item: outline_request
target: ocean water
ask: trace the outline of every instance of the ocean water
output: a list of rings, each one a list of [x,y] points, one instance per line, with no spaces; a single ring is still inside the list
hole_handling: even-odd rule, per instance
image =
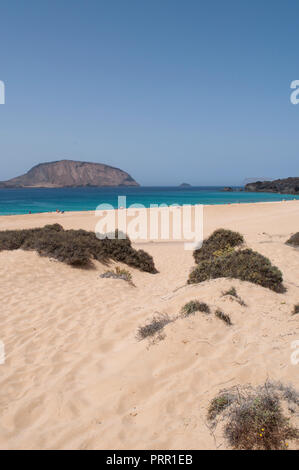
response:
[[[97,206],[104,203],[109,204],[114,208],[118,208],[118,196],[126,196],[127,207],[132,204],[137,203],[148,207],[152,204],[160,204],[164,203],[168,205],[175,204],[204,204],[208,205],[213,204],[244,203],[274,201],[299,199],[299,196],[267,193],[249,193],[241,191],[237,187],[234,192],[223,192],[220,187],[192,187],[188,188],[168,187],[116,187],[112,188],[85,188],[33,189],[0,189],[0,215],[26,214],[30,211],[35,213],[55,211],[57,209],[67,211],[74,211],[95,210]]]

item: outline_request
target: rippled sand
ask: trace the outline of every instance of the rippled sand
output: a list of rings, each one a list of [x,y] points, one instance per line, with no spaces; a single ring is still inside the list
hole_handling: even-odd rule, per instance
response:
[[[222,279],[186,286],[186,280],[193,263],[192,252],[185,251],[181,242],[152,242],[137,244],[153,256],[159,273],[152,275],[130,268],[136,288],[121,280],[103,279],[98,276],[107,268],[96,262],[94,270],[78,270],[30,252],[18,251],[0,253],[1,278],[0,287],[1,314],[0,319],[0,338],[5,344],[7,360],[0,368],[0,448],[6,449],[210,449],[227,447],[222,436],[211,434],[206,424],[206,413],[209,400],[222,388],[245,383],[259,384],[268,378],[294,384],[299,390],[299,365],[291,365],[291,342],[299,339],[299,316],[291,315],[294,304],[299,302],[299,251],[284,244],[292,233],[299,231],[299,201],[288,202],[215,206],[207,206],[204,211],[205,236],[221,226],[242,232],[249,246],[266,256],[283,271],[287,291],[284,295],[244,282]],[[231,316],[233,326],[229,327],[212,315],[196,314],[188,319],[179,319],[165,327],[165,338],[155,344],[136,340],[136,329],[157,312],[176,316],[185,302],[195,298],[207,302],[213,309],[218,307]],[[95,229],[96,219],[93,212],[0,217],[0,229],[39,226],[59,221],[65,228]],[[221,294],[234,285],[247,307],[240,306],[236,301]]]

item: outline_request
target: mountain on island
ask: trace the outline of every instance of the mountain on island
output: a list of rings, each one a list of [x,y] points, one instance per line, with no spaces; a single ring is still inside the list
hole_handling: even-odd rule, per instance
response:
[[[0,188],[51,188],[74,187],[87,187],[116,186],[140,186],[129,174],[122,170],[100,163],[96,163],[68,160],[58,161],[38,164],[32,168],[25,174],[0,183]]]
[[[245,185],[245,191],[252,192],[267,192],[287,194],[299,194],[299,177],[291,177],[283,179],[279,179],[272,181],[259,181],[250,183]]]

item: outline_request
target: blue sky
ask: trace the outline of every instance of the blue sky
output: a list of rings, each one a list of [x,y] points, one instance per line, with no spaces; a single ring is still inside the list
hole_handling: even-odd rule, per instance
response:
[[[249,177],[276,177],[299,176],[299,107],[290,103],[290,82],[299,79],[299,2],[295,0],[276,1],[216,0],[104,0],[28,0],[1,0],[0,55],[0,79],[6,83],[6,105],[0,105],[0,181],[21,174],[37,163],[65,158],[105,163],[125,169],[142,185],[174,185],[186,182],[193,184],[239,184]]]

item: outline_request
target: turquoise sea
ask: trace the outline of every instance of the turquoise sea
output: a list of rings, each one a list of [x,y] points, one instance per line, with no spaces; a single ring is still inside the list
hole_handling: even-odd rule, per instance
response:
[[[111,188],[72,188],[50,189],[0,189],[0,215],[25,214],[30,211],[34,213],[55,211],[57,209],[67,211],[74,211],[95,210],[98,205],[104,203],[109,204],[116,208],[118,207],[118,196],[127,196],[127,207],[134,203],[138,203],[148,207],[152,204],[159,204],[166,203],[167,205],[174,204],[218,204],[278,201],[285,199],[299,199],[299,196],[267,193],[248,193],[239,190],[242,188],[235,188],[235,192],[223,192],[221,187],[192,187],[188,188],[168,187],[115,187]]]

